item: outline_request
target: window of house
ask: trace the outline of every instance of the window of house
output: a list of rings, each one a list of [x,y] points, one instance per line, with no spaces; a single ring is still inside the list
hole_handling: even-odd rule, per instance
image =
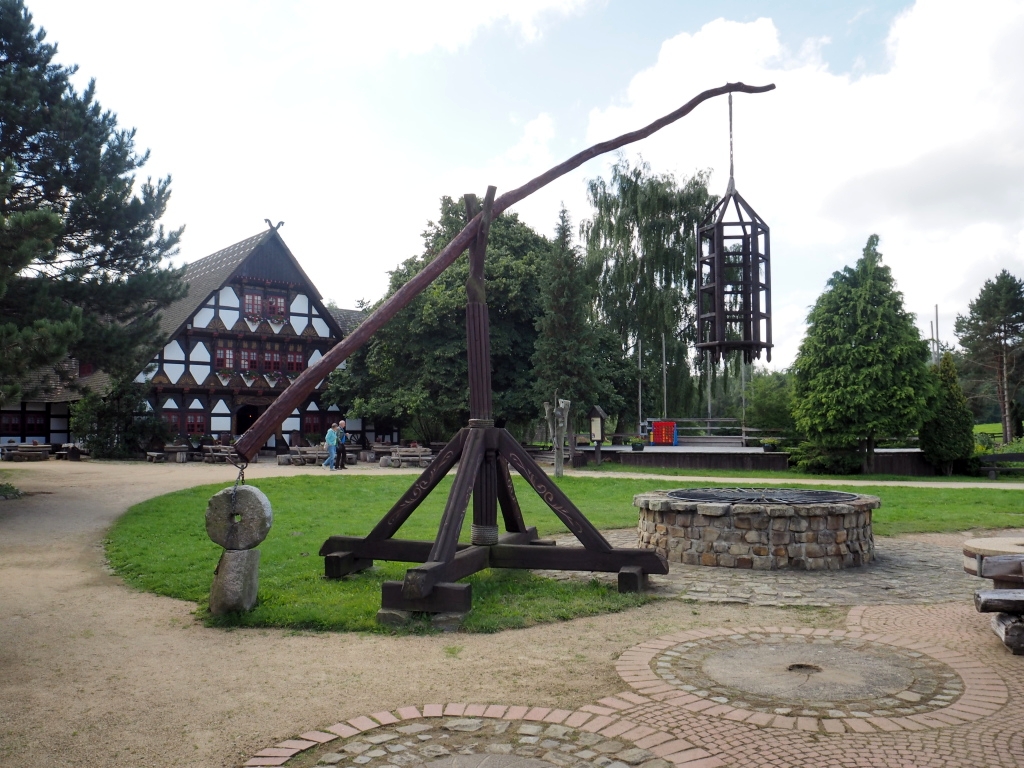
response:
[[[284,318],[286,310],[285,308],[286,300],[284,296],[275,295],[267,296],[267,315],[270,317],[277,317]]]
[[[2,413],[0,416],[0,430],[4,433],[21,433],[21,413]]]
[[[269,371],[281,371],[281,355],[277,352],[265,352],[263,357],[264,361],[264,370]]]
[[[48,432],[46,415],[43,413],[25,413],[25,428],[27,433],[34,435],[44,434]]]
[[[321,430],[321,415],[318,413],[308,413],[303,416],[303,432],[306,434],[320,434]]]
[[[254,349],[239,349],[239,371],[259,371],[259,353]]]
[[[186,430],[188,434],[204,434],[206,430],[205,427],[206,423],[205,414],[199,413],[188,413],[186,416]]]
[[[263,317],[263,298],[262,294],[247,291],[244,295],[244,314],[248,317]]]
[[[305,369],[305,361],[304,354],[299,346],[291,345],[286,356],[286,370],[289,372],[299,372]]]
[[[94,365],[91,363],[79,362],[79,368],[78,375],[80,378],[90,376],[94,373]]]
[[[178,412],[170,411],[164,411],[161,415],[162,421],[167,425],[171,432],[173,437],[182,432],[181,425],[181,416]]]
[[[229,341],[218,340],[215,352],[215,365],[218,370],[227,369],[234,370],[234,350]]]

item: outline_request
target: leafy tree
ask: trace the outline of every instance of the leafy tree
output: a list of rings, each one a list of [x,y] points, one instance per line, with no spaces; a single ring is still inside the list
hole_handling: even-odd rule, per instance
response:
[[[874,443],[878,437],[900,437],[916,429],[922,419],[929,383],[926,364],[929,354],[910,314],[904,310],[902,294],[896,290],[890,269],[881,263],[877,235],[871,235],[856,266],[834,273],[808,316],[808,329],[794,364],[794,416],[797,427],[816,444],[829,449],[846,449],[860,445],[863,472],[874,472]]]
[[[632,355],[634,372],[637,368],[639,345],[644,349],[645,389],[656,403],[661,401],[661,335],[665,332],[670,413],[690,412],[700,394],[691,381],[689,359],[694,340],[696,253],[693,235],[694,228],[706,215],[717,199],[707,191],[707,173],[700,173],[679,183],[670,175],[653,175],[646,162],[633,166],[621,157],[612,169],[610,182],[600,178],[590,181],[588,195],[594,210],[592,218],[580,227],[587,246],[587,264],[599,279],[598,310],[618,338],[623,351]],[[635,412],[636,402],[631,396],[624,405]]]
[[[1003,428],[1003,441],[1008,442],[1014,439],[1013,404],[1021,379],[1021,357],[1024,350],[1024,284],[1004,269],[992,280],[986,281],[976,299],[970,303],[967,316],[958,315],[955,324],[955,332],[966,353],[967,362],[971,367],[985,372],[994,385]]]
[[[795,431],[795,423],[792,413],[793,374],[788,371],[772,371],[765,369],[755,370],[746,388],[747,407],[746,412],[748,425],[756,429],[765,430],[770,434],[792,435]]]
[[[468,395],[465,318],[468,257],[464,254],[351,358],[345,370],[331,374],[327,399],[350,406],[350,414],[376,420],[396,421],[409,427],[423,441],[446,440],[468,420]],[[490,318],[494,413],[511,428],[524,429],[537,418],[539,410],[529,361],[534,352],[537,336],[536,322],[541,313],[540,265],[552,249],[549,241],[518,220],[516,213],[498,216],[491,224],[485,271]],[[424,267],[466,225],[465,207],[447,196],[442,198],[439,222],[430,222],[424,234],[424,254],[407,260],[390,274],[390,296]]]
[[[76,69],[55,64],[56,46],[45,43],[45,31],[36,29],[22,0],[0,0],[0,271],[0,400],[16,398],[27,373],[38,366],[56,364],[69,354],[116,375],[134,373],[158,343],[158,310],[185,294],[180,270],[161,268],[161,260],[175,254],[182,230],[166,233],[159,224],[170,194],[170,177],[135,188],[135,172],[144,166],[149,155],[135,152],[134,130],[118,129],[116,116],[96,103],[94,82],[79,94],[69,82]]]
[[[536,325],[538,336],[533,357],[537,402],[553,401],[555,391],[573,403],[569,424],[569,434],[575,433],[578,422],[598,403],[609,413],[618,413],[624,407],[624,399],[614,385],[622,373],[621,353],[610,358],[597,352],[601,346],[607,347],[613,337],[598,322],[594,316],[595,286],[588,281],[583,260],[574,244],[568,212],[563,207],[559,215],[554,245],[540,265],[541,303],[543,312]],[[600,344],[602,335],[606,344]]]
[[[938,365],[931,368],[931,375],[936,379],[928,405],[929,417],[922,425],[919,431],[920,446],[927,460],[948,475],[952,474],[955,461],[969,459],[974,451],[973,417],[963,391],[960,386],[953,356],[947,352],[942,357]]]
[[[126,379],[122,379],[115,382],[110,391],[103,398],[94,392],[87,392],[84,397],[72,406],[70,429],[97,458],[134,458],[152,445],[162,445],[173,436],[165,422],[146,412],[145,398],[149,386]]]

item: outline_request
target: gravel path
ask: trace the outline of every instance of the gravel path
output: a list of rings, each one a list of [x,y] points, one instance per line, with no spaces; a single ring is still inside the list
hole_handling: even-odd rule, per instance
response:
[[[630,612],[492,635],[406,637],[257,630],[223,631],[204,627],[193,615],[193,604],[130,590],[104,568],[102,541],[105,530],[128,506],[158,494],[203,483],[233,482],[231,467],[204,465],[148,465],[99,462],[51,462],[4,468],[3,476],[28,493],[24,498],[0,503],[0,766],[33,768],[170,766],[202,768],[236,765],[266,745],[358,715],[429,701],[496,701],[552,707],[575,708],[622,689],[612,661],[625,649],[648,637],[679,630],[732,624],[842,627],[846,610],[790,611],[772,606],[686,603],[669,599]],[[258,463],[246,471],[249,478],[316,471]],[[396,472],[363,467],[359,472]]]

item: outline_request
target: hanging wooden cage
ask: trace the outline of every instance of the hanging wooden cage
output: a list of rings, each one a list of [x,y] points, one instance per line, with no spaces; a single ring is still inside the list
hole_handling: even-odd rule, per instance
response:
[[[769,227],[736,190],[731,177],[728,190],[697,230],[698,256],[698,342],[696,346],[701,359],[709,352],[716,363],[729,351],[741,351],[745,362],[750,363],[765,351],[767,361],[771,360],[772,337],[771,322],[770,243]]]

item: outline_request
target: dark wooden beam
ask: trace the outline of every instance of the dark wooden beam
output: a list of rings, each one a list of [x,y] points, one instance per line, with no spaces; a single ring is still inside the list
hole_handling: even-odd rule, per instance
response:
[[[994,589],[992,590],[980,590],[975,593],[975,605],[978,612],[989,613],[998,613],[1003,612],[1015,614],[1024,614],[1024,589]]]
[[[472,606],[471,585],[459,583],[445,583],[436,585],[431,594],[423,598],[407,598],[403,596],[403,582],[395,581],[385,581],[382,586],[382,608],[415,612],[446,613],[468,613]]]
[[[435,258],[379,307],[347,337],[328,351],[315,365],[308,368],[294,380],[241,437],[235,447],[239,455],[250,461],[280,424],[316,386],[323,379],[402,309],[428,285],[434,281],[476,238],[483,216],[478,214]],[[640,129],[588,148],[515,189],[494,200],[492,216],[497,217],[505,210],[555,180],[594,158],[645,138],[685,116],[706,100],[732,92],[763,93],[774,89],[776,85],[750,86],[740,83],[728,83],[724,86],[703,91],[678,109]]]
[[[490,548],[490,568],[539,569],[614,572],[628,566],[639,566],[644,573],[668,574],[668,565],[664,557],[654,550],[616,548],[606,552],[598,552],[579,547],[498,544]]]

